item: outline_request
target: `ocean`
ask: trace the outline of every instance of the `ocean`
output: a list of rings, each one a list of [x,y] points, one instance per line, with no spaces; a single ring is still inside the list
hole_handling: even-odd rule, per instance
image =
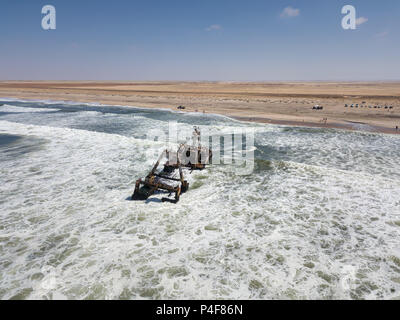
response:
[[[400,136],[332,129],[296,127],[241,122],[218,115],[68,102],[28,101],[0,99],[0,166],[0,299],[391,299],[400,297]],[[254,131],[254,169],[247,175],[235,174],[234,163],[224,162],[210,165],[207,169],[185,174],[191,186],[177,204],[162,203],[158,194],[145,201],[130,201],[136,181],[151,169],[165,143],[146,138],[146,133],[152,130],[168,131],[170,121],[176,121],[183,132],[190,132],[195,124],[214,135],[229,134],[237,129]]]

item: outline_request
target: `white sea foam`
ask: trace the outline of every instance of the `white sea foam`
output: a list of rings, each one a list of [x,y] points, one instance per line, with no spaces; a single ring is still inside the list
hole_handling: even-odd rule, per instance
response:
[[[0,112],[1,112],[23,113],[42,112],[47,112],[58,111],[61,109],[49,108],[38,108],[22,107],[6,104],[0,107]]]
[[[126,200],[133,193],[135,179],[144,175],[152,166],[155,158],[145,158],[150,150],[156,155],[164,147],[163,143],[133,137],[139,132],[158,127],[167,131],[167,122],[142,115],[138,116],[81,111],[76,113],[57,114],[29,115],[22,119],[8,115],[0,118],[0,134],[10,134],[23,137],[5,150],[13,149],[13,157],[0,159],[0,231],[0,298],[99,298],[231,299],[300,298],[312,299],[371,298],[385,299],[400,296],[400,250],[398,244],[400,225],[399,138],[394,136],[345,132],[338,130],[296,129],[280,126],[256,125],[256,164],[254,173],[249,176],[236,176],[229,165],[214,165],[203,171],[187,174],[191,188],[182,196],[178,204],[160,203],[157,196],[146,202],[134,202]],[[236,123],[209,125],[212,134],[233,132]],[[21,149],[26,138],[36,147],[25,152]],[[110,126],[120,134],[96,131],[103,126]],[[191,130],[191,123],[185,123],[181,132]]]

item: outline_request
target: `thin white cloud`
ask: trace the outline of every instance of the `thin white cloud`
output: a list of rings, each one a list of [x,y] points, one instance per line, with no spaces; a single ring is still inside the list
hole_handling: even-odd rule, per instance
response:
[[[374,35],[374,37],[379,38],[381,38],[386,37],[389,33],[389,31],[384,31],[379,33],[378,33]]]
[[[212,24],[214,25],[211,25],[204,30],[209,31],[220,30],[222,27],[221,26],[217,24]]]
[[[360,17],[356,19],[356,24],[357,26],[365,23],[368,21],[368,18],[364,17]]]
[[[300,9],[294,8],[290,6],[289,6],[285,8],[284,8],[280,16],[282,17],[280,18],[288,18],[295,17],[300,15]]]

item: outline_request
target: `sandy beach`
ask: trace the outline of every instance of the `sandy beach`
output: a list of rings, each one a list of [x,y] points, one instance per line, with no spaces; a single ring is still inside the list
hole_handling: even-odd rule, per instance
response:
[[[400,82],[243,82],[144,82],[42,81],[1,81],[0,86],[0,97],[40,100],[57,100],[87,102],[155,108],[166,108],[177,110],[177,106],[185,106],[184,112],[201,112],[221,114],[241,120],[298,126],[327,127],[397,134],[396,126],[400,126]],[[313,110],[314,105],[322,105],[324,110]],[[358,108],[351,108],[350,104],[359,104]],[[346,109],[345,104],[350,105]]]

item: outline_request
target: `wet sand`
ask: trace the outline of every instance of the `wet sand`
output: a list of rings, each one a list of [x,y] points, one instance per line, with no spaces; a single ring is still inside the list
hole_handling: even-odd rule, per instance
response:
[[[245,121],[250,121],[298,126],[337,128],[397,134],[395,126],[400,126],[400,82],[253,82],[142,82],[46,81],[1,81],[0,86],[0,97],[41,100],[55,100],[88,102],[154,108],[168,108],[176,110],[179,105],[185,106],[184,112],[201,112],[221,114]],[[344,108],[345,104],[359,104],[358,108]],[[313,105],[323,105],[324,110],[312,110]],[[384,109],[390,105],[394,109]],[[383,106],[380,109],[373,106]]]

